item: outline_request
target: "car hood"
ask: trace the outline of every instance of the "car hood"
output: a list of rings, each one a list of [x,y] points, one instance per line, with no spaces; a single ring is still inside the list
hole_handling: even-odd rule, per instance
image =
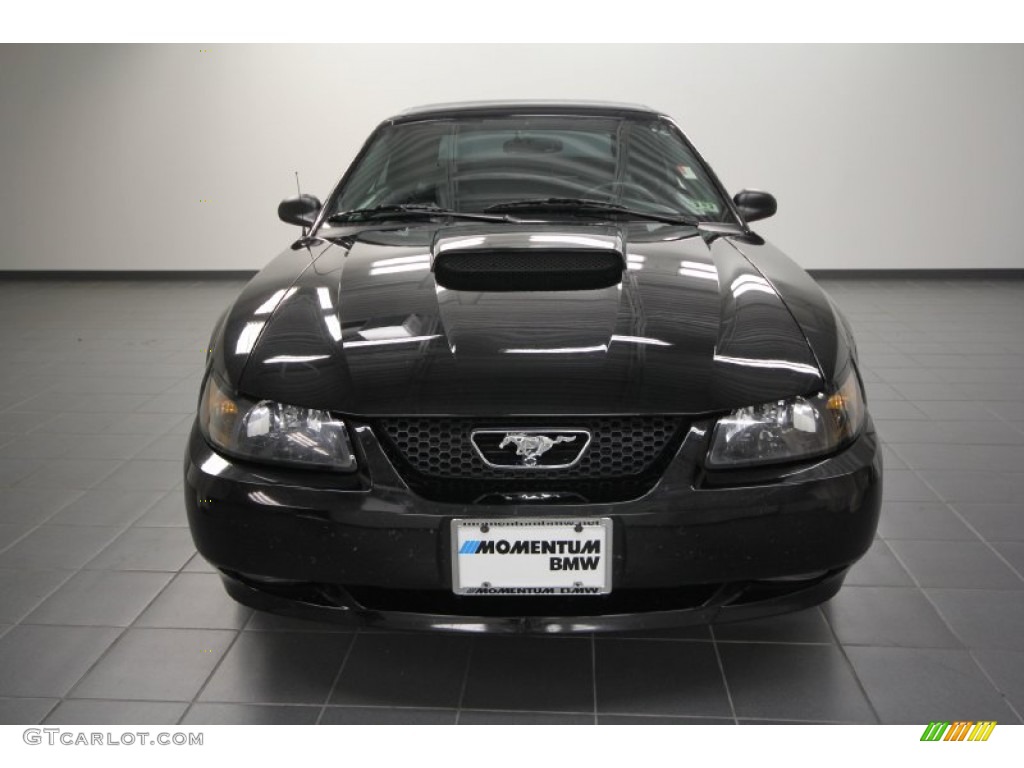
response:
[[[251,283],[248,299],[237,303],[222,340],[227,358],[233,356],[238,390],[252,396],[360,415],[515,415],[671,413],[709,413],[821,390],[822,376],[804,335],[775,289],[725,237],[703,238],[693,228],[650,225],[517,226],[493,225],[420,226],[343,233],[308,257],[301,274],[286,284],[287,265],[275,262]],[[441,245],[459,238],[522,250],[550,251],[554,241],[616,247],[628,264],[620,284],[582,290],[451,290],[438,285],[431,264]]]

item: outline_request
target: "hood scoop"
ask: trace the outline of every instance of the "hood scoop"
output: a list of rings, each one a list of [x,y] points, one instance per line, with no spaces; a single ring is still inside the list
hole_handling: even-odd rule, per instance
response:
[[[571,291],[604,289],[620,284],[625,268],[624,247],[619,229],[592,226],[582,229],[562,226],[555,229],[540,227],[532,231],[500,232],[493,229],[468,232],[463,227],[457,236],[440,235],[434,243],[431,266],[436,284],[442,288],[459,291],[502,292],[527,291]]]

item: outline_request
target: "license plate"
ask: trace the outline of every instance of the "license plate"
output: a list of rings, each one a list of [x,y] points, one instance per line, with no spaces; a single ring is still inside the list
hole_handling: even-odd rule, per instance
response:
[[[464,595],[526,596],[593,595],[611,593],[612,520],[608,518],[570,519],[533,519],[517,518],[500,520],[458,519],[452,521],[452,548],[453,592]]]

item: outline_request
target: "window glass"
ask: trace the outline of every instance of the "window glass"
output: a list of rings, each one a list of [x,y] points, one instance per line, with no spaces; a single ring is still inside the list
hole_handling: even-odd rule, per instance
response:
[[[577,116],[515,116],[479,119],[428,120],[387,126],[379,131],[334,202],[331,213],[383,205],[423,204],[475,213],[500,203],[556,197],[585,198],[620,204],[643,211],[715,220],[728,216],[728,209],[702,166],[672,126],[660,120]]]

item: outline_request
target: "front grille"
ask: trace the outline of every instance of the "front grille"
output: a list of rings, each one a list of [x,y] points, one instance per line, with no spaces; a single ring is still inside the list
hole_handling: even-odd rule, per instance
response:
[[[628,500],[644,494],[656,483],[681,443],[687,424],[678,416],[638,416],[490,419],[458,417],[397,417],[378,420],[377,427],[385,451],[410,489],[433,500],[469,503],[503,494],[542,493],[564,494],[565,502],[602,502]],[[483,462],[470,441],[473,430],[588,430],[593,437],[575,465],[561,469],[492,467]]]

